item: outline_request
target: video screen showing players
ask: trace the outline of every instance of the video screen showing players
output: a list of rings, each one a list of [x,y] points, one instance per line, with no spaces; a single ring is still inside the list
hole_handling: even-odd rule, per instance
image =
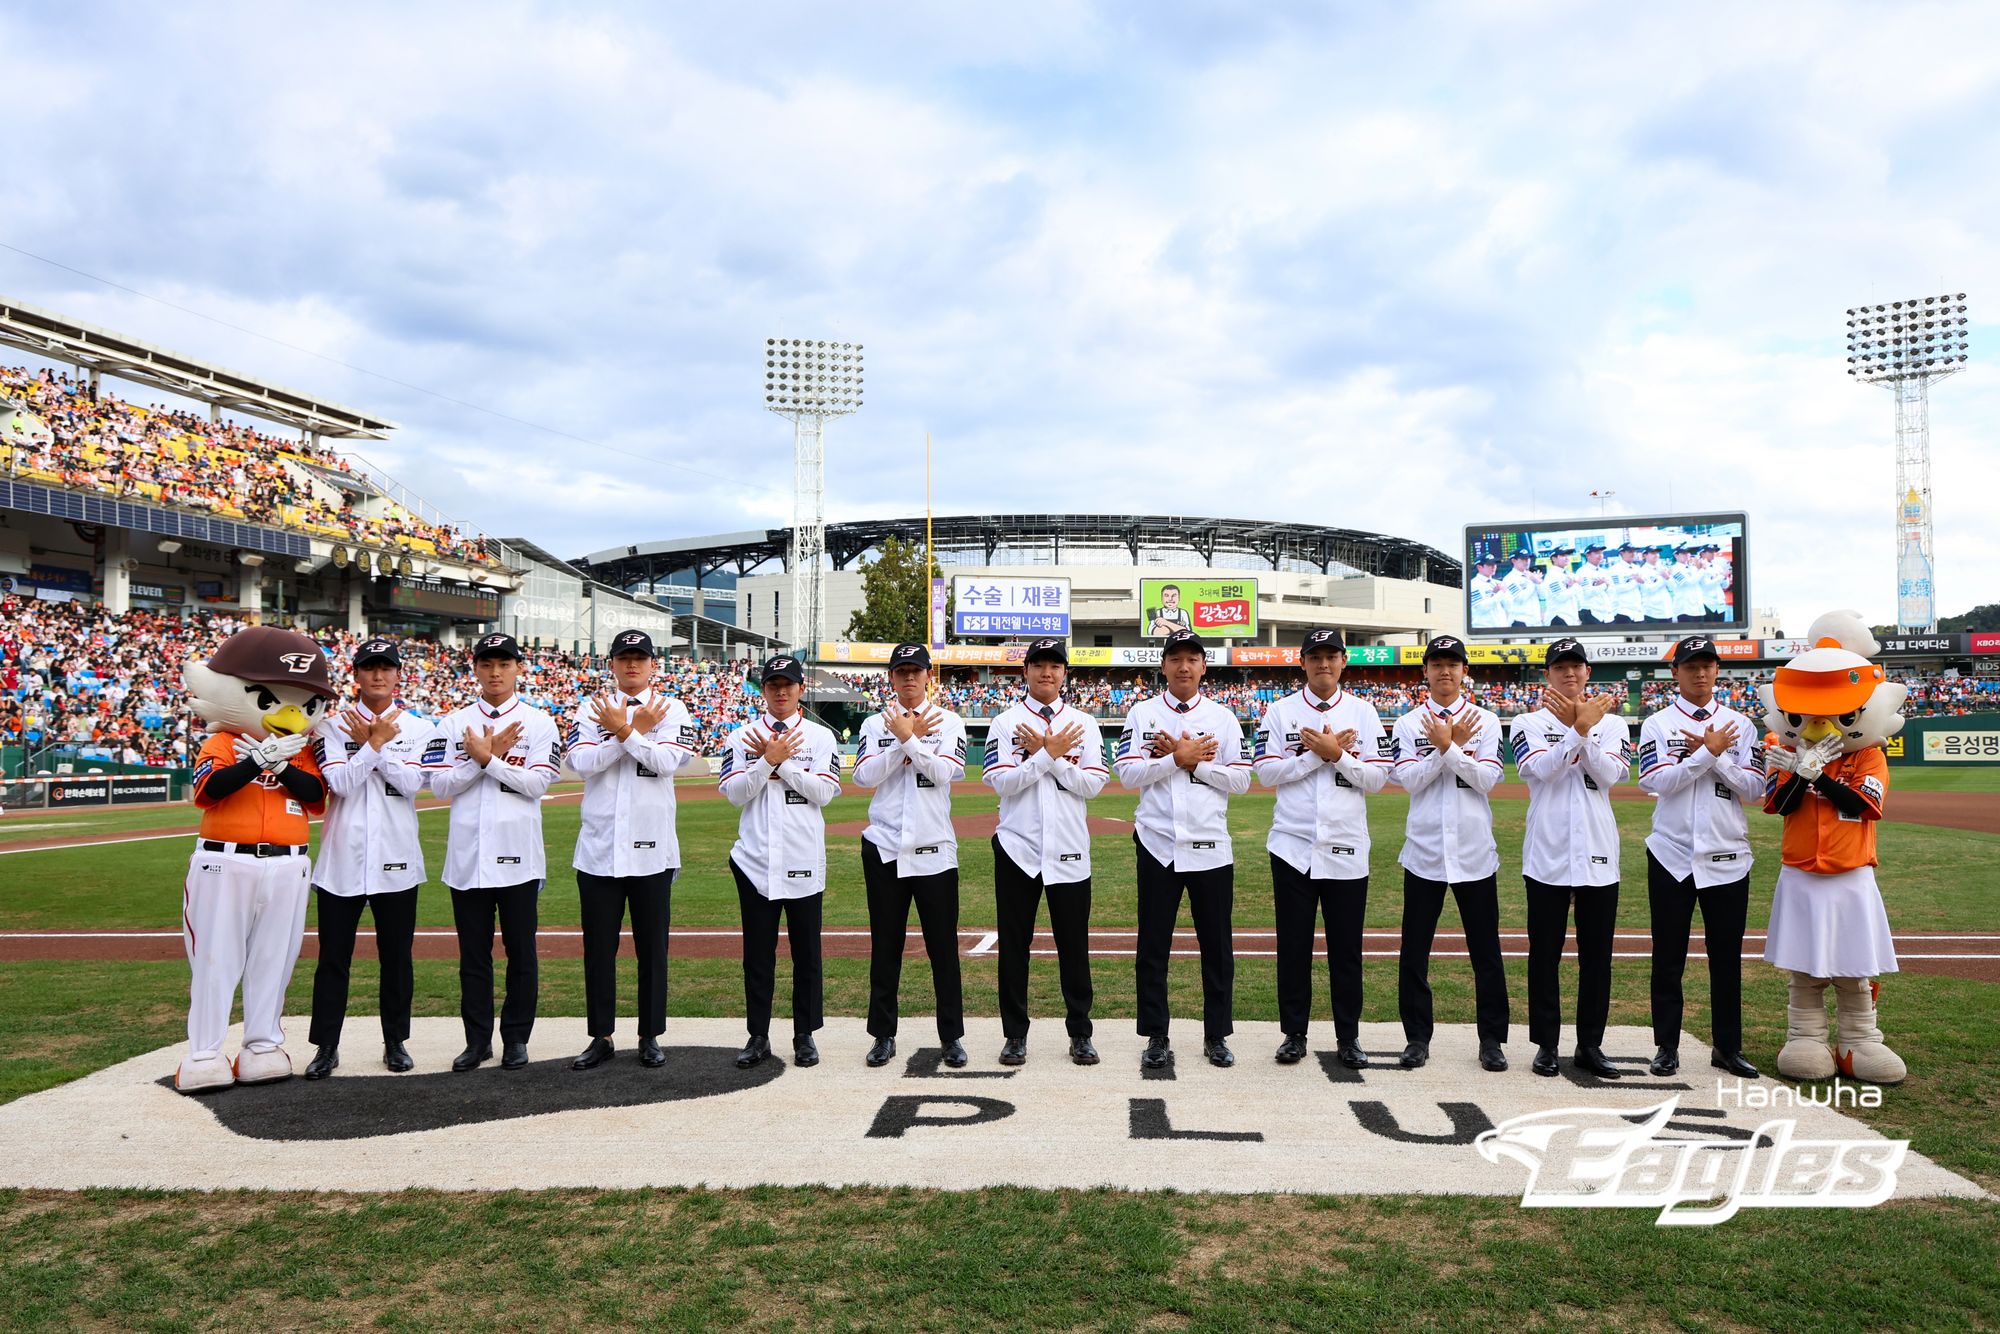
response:
[[[1498,636],[1525,631],[1584,633],[1598,626],[1621,632],[1699,628],[1715,631],[1741,629],[1748,623],[1745,516],[1739,513],[1643,517],[1609,516],[1600,519],[1471,526],[1465,531],[1467,624],[1472,635]]]

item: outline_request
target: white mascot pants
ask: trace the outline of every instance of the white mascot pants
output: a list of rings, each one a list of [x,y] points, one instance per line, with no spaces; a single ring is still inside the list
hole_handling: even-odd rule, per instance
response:
[[[218,1055],[224,1045],[238,982],[243,987],[244,1049],[263,1053],[283,1045],[282,1015],[286,991],[299,953],[310,894],[310,858],[304,854],[259,858],[249,854],[205,851],[198,847],[191,858],[184,894],[183,933],[191,974],[188,1032],[193,1061]]]

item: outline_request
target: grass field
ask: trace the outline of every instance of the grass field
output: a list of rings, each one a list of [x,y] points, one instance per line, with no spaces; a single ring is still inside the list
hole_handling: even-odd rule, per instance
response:
[[[368,1323],[387,1328],[758,1324],[792,1328],[1324,1328],[1332,1326],[1982,1328],[2000,1323],[2000,1203],[1906,1202],[1863,1212],[1769,1211],[1712,1229],[1656,1229],[1649,1214],[1520,1210],[1508,1201],[1447,1198],[1235,1197],[1009,1190],[971,1192],[767,1190],[345,1195],[0,1192],[0,1322],[9,1327],[100,1325],[164,1328]],[[1989,1189],[2000,1190],[2000,986],[1905,972],[1884,986],[1883,1019],[1913,1076],[1860,1118]],[[17,1098],[182,1037],[187,973],[182,963],[25,963],[0,966],[0,1101]],[[187,844],[169,839],[0,857],[0,928],[174,927]],[[1993,930],[2000,919],[2000,837],[1893,823],[1881,829],[1884,892],[1898,930]],[[738,913],[725,865],[735,814],[724,802],[688,802],[680,817],[686,871],[674,894],[677,926],[734,927]],[[1269,926],[1268,795],[1257,789],[1232,806],[1238,845],[1237,924]],[[670,1012],[695,1017],[741,1013],[740,974],[733,960],[676,960]],[[1371,926],[1395,926],[1402,799],[1392,792],[1375,801]],[[1129,836],[1097,839],[1094,922],[1115,927],[1135,920]],[[1747,1049],[1767,1069],[1783,1033],[1784,995],[1778,973],[1746,965]],[[552,863],[541,920],[574,925],[573,804],[545,808]],[[1618,805],[1627,868],[1619,924],[1643,929],[1645,802]],[[855,837],[830,840],[829,925],[865,924]],[[187,819],[186,809],[20,818],[0,823],[0,841],[28,822],[139,833]],[[1525,922],[1516,867],[1524,803],[1496,803],[1504,923]],[[974,840],[964,846],[963,923],[990,925],[991,850]],[[1095,966],[1100,1018],[1117,1025],[1133,1015],[1130,959],[1105,958]],[[1275,1014],[1271,961],[1245,958],[1238,965],[1237,1015],[1258,1020]],[[581,1012],[581,964],[551,959],[542,966],[544,1013]],[[1440,1020],[1471,1017],[1470,973],[1461,959],[1433,965]],[[1646,1022],[1645,963],[1616,962],[1612,1023]],[[455,964],[418,964],[417,1012],[456,1013]],[[1752,927],[1764,923],[1775,866],[1776,822],[1757,818]],[[828,961],[828,1012],[863,1012],[865,963]],[[1368,963],[1366,1019],[1394,1020],[1394,961]],[[968,1010],[993,1012],[993,960],[965,961]],[[927,966],[905,967],[906,1032],[922,1033]],[[1176,1014],[1196,1012],[1199,976],[1192,958],[1171,968]],[[1707,1027],[1699,965],[1690,971],[1687,1056]],[[1035,1013],[1057,1010],[1053,962],[1035,962]],[[448,925],[449,906],[434,880],[420,900],[423,923]],[[444,815],[422,817],[432,872],[441,864]],[[372,1011],[373,965],[356,965],[355,1013]],[[1134,799],[1112,787],[1094,813],[1129,820]],[[847,795],[827,810],[829,822],[861,820],[863,799]],[[1516,1026],[1524,1022],[1525,969],[1509,967]],[[305,1010],[310,967],[295,976],[290,1010]],[[373,1025],[357,1019],[348,1039],[367,1051]],[[1960,790],[1994,790],[1993,778],[1973,771]],[[992,810],[992,797],[970,796],[959,812]]]

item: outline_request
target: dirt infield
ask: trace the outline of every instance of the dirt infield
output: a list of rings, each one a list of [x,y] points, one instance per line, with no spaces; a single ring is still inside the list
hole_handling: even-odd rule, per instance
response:
[[[49,960],[160,961],[184,958],[184,947],[178,930],[0,931],[0,963]],[[1948,975],[1983,981],[2000,981],[2000,933],[1900,933],[1894,937],[1903,970]],[[672,933],[671,954],[681,958],[740,958],[740,935],[734,928],[679,928]],[[871,948],[866,928],[828,928],[823,935],[823,957],[842,959],[868,958]],[[571,928],[543,928],[537,935],[537,957],[549,959],[581,958],[581,931]],[[1094,928],[1091,933],[1092,955],[1106,959],[1130,958],[1135,952],[1136,931],[1126,928]],[[417,932],[413,955],[421,960],[456,959],[456,935],[448,928],[423,928]],[[1234,931],[1237,958],[1275,958],[1275,934],[1268,928]],[[990,927],[963,927],[959,933],[961,958],[994,958],[996,934]],[[1633,966],[1651,957],[1648,932],[1620,932],[1614,942],[1614,957]],[[1372,929],[1364,934],[1364,958],[1394,959],[1398,952],[1398,932]],[[1527,938],[1523,931],[1502,931],[1501,944],[1506,958],[1526,958]],[[1443,959],[1462,954],[1463,933],[1439,932],[1436,954]],[[376,958],[374,932],[365,930],[357,935],[356,958]],[[1191,930],[1183,930],[1176,941],[1175,957],[1198,957]],[[1761,953],[1765,934],[1751,931],[1745,938],[1745,958],[1754,962]],[[922,958],[922,937],[913,927],[906,938],[905,957]],[[1045,929],[1030,952],[1036,956],[1055,957]],[[300,957],[317,958],[317,933],[307,930]],[[1697,938],[1688,958],[1704,960]],[[1316,952],[1323,952],[1324,936],[1316,937]]]

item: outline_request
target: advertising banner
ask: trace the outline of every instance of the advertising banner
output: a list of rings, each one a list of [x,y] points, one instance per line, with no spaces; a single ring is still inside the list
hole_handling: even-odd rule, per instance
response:
[[[1951,633],[1929,636],[1886,636],[1879,638],[1883,655],[1933,655],[1961,653],[1965,651],[1963,635]]]
[[[1263,666],[1298,666],[1301,660],[1298,646],[1237,646],[1229,651],[1229,665],[1250,667]],[[1395,666],[1399,661],[1397,645],[1350,645],[1347,650],[1348,666]]]
[[[51,589],[77,594],[87,595],[93,592],[93,576],[89,570],[32,563],[28,573],[28,582],[45,589]]]
[[[930,646],[933,650],[943,648],[946,644],[946,634],[948,599],[946,579],[939,577],[931,579],[931,596],[929,616]]]
[[[1067,636],[1070,632],[1070,581],[1066,578],[1041,578],[953,576],[951,589],[953,602],[952,630],[957,635],[1008,636]]]
[[[1921,716],[1907,719],[1902,731],[1885,743],[1884,749],[1890,764],[1900,766],[1918,765],[1931,766],[2000,765],[2000,713],[1981,713],[1964,715]]]
[[[2000,632],[1984,632],[1974,631],[1965,635],[1967,653],[1984,654],[2000,653]]]
[[[1258,631],[1256,578],[1231,579],[1176,580],[1142,579],[1140,583],[1141,633],[1150,638],[1162,638],[1185,628],[1203,637],[1219,639],[1253,639]]]

